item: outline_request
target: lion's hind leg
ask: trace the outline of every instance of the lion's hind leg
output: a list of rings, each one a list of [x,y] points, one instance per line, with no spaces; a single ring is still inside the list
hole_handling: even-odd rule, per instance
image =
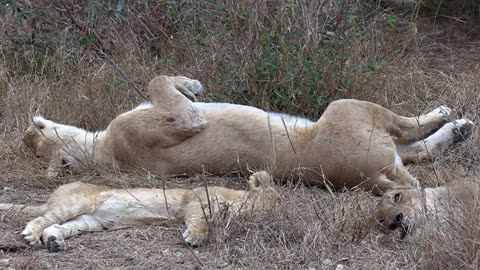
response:
[[[192,102],[183,95],[180,91],[187,92],[197,92],[201,91],[201,84],[185,77],[181,81],[178,77],[159,76],[150,81],[149,86],[150,97],[152,101],[153,105],[142,105],[131,111],[123,114],[114,119],[107,130],[107,135],[113,139],[119,146],[130,145],[136,149],[141,144],[148,147],[160,147],[167,148],[183,142],[185,140],[203,131],[207,124],[207,121],[199,109],[194,106]],[[119,150],[123,148],[118,148],[115,155],[117,159],[126,160],[130,159],[131,152],[123,153]],[[119,134],[124,134],[124,136],[119,136]]]
[[[148,88],[153,105],[153,106],[168,112],[184,112],[188,107],[193,107],[190,99],[194,98],[195,96],[203,91],[203,86],[197,81],[183,76],[173,77],[162,75],[156,77],[149,82]]]
[[[45,229],[42,234],[42,238],[47,249],[51,252],[56,252],[60,251],[65,250],[65,239],[66,239],[84,232],[95,231],[99,231],[104,229],[100,221],[89,215],[82,215],[77,217],[62,224],[54,224]]]
[[[397,137],[400,142],[406,143],[423,139],[433,132],[437,130],[443,126],[446,122],[451,112],[451,109],[445,106],[441,106],[428,113],[417,117],[405,117],[396,115],[395,119],[393,122],[395,126],[395,132]]]
[[[397,151],[404,163],[419,163],[433,159],[441,154],[450,146],[460,141],[467,139],[473,132],[474,123],[467,119],[460,119],[446,124],[441,128],[424,140],[420,140],[412,143],[406,144],[396,143]]]

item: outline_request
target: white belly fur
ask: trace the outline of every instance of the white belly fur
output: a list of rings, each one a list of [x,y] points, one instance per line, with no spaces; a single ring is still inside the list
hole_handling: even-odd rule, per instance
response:
[[[233,104],[229,103],[214,103],[194,102],[193,105],[197,108],[203,113],[209,111],[227,109],[237,108],[242,109],[247,109],[255,112],[262,113],[267,113],[265,111],[255,107],[250,106]],[[285,122],[286,125],[291,126],[297,125],[302,126],[307,126],[313,123],[311,120],[302,117],[294,116],[282,113],[272,112],[267,112],[273,121],[277,121],[281,123]],[[149,102],[145,102],[136,107],[134,110],[139,110],[152,108],[153,105]]]

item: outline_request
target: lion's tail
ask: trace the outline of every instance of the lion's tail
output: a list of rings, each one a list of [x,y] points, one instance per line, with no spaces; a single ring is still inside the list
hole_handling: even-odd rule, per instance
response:
[[[26,214],[27,216],[34,217],[40,216],[46,213],[48,209],[47,205],[45,204],[30,206],[19,204],[0,204],[0,211],[7,211],[8,216],[9,215],[15,215],[19,213]]]

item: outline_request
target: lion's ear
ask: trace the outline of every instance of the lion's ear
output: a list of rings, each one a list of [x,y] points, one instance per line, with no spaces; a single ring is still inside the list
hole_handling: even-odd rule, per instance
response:
[[[249,190],[261,190],[266,187],[270,186],[272,184],[273,180],[271,176],[268,172],[264,171],[260,171],[255,173],[250,176],[249,181]]]
[[[40,129],[56,127],[58,124],[41,116],[39,115],[37,115],[33,117],[33,123],[36,128]]]
[[[44,119],[42,116],[38,115],[34,117],[33,118],[33,122],[34,126],[40,129],[41,129],[45,128],[47,124],[47,123],[45,122],[49,120]]]

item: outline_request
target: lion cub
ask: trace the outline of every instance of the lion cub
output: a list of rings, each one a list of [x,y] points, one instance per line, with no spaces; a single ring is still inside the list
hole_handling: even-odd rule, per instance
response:
[[[186,243],[193,246],[197,246],[203,243],[208,235],[208,217],[223,208],[234,215],[272,209],[280,203],[280,196],[271,186],[272,178],[267,172],[261,171],[249,176],[249,191],[236,190],[220,187],[200,187],[193,189],[148,189],[144,188],[130,189],[113,189],[108,187],[78,182],[71,183],[61,186],[53,193],[45,204],[34,206],[29,206],[6,204],[0,204],[0,209],[11,209],[23,212],[36,218],[30,221],[21,234],[24,240],[31,245],[40,245],[42,241],[50,252],[57,252],[65,249],[65,239],[85,231],[98,231],[106,229],[116,229],[145,224],[150,224],[164,220],[173,220],[185,223],[186,227],[183,233],[183,237]]]

